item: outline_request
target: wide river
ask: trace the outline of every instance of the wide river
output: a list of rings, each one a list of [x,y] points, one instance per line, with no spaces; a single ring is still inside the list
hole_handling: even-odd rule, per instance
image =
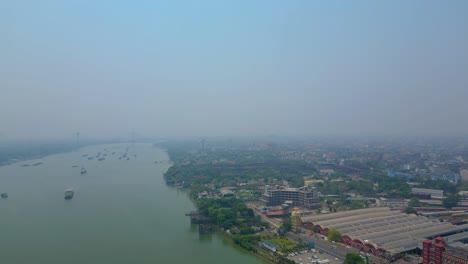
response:
[[[196,226],[191,226],[188,218],[183,214],[195,208],[185,192],[166,186],[163,180],[163,174],[169,167],[169,158],[165,152],[148,144],[136,144],[134,148],[123,144],[84,147],[78,151],[54,155],[0,167],[0,192],[7,192],[10,197],[0,200],[0,263],[10,264],[35,263],[59,264],[86,263],[112,264],[125,263],[264,263],[262,260],[238,248],[223,236],[218,234],[199,235]],[[75,192],[73,199],[64,200],[64,192],[65,188],[73,188]],[[82,155],[95,156],[99,152],[106,155],[105,160],[89,159]],[[87,174],[80,174],[81,165],[87,169]],[[129,159],[118,159],[126,152]],[[36,166],[23,166],[26,164],[31,165],[39,162],[43,163]]]

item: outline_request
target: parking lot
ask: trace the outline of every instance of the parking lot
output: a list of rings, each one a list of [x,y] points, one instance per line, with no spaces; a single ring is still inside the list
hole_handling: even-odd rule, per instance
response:
[[[322,264],[320,263],[327,264],[325,263],[332,264],[339,264],[343,263],[343,259],[335,259],[337,258],[331,256],[320,250],[312,249],[311,250],[305,251],[297,252],[297,255],[293,253],[288,256],[289,259],[293,260],[297,263],[310,264]]]

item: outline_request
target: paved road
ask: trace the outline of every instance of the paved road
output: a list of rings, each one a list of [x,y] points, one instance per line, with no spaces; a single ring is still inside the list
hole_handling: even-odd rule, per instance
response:
[[[331,256],[335,258],[336,257],[341,260],[345,259],[346,254],[351,253],[355,253],[359,254],[359,250],[351,247],[349,248],[343,247],[345,246],[336,245],[336,249],[332,249],[332,243],[327,240],[322,239],[320,235],[301,234],[297,234],[289,232],[285,235],[289,238],[296,241],[300,241],[303,243],[315,242],[315,247],[317,250],[321,250]],[[369,259],[370,263],[388,263],[388,261],[374,256],[370,256]]]
[[[289,232],[286,235],[287,237],[296,241],[300,241],[303,243],[315,242],[315,247],[317,250],[321,250],[333,257],[336,258],[343,260],[348,253],[360,253],[356,249],[343,247],[343,246],[336,245],[336,249],[332,249],[331,245],[335,245],[330,242],[320,238],[315,235],[312,236],[308,234],[297,234]]]

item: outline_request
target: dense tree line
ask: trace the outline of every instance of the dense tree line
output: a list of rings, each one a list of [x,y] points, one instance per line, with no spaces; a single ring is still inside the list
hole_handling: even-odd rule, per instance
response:
[[[365,264],[366,262],[359,254],[353,253],[348,253],[345,258],[344,262],[342,263],[347,264]]]
[[[315,172],[315,168],[311,165],[303,163],[300,166],[296,167],[297,162],[287,161],[281,161],[276,163],[270,163],[266,164],[262,163],[219,163],[215,164],[209,163],[181,163],[173,165],[165,174],[165,178],[168,183],[184,183],[187,187],[191,184],[205,184],[212,183],[219,186],[234,185],[241,182],[247,182],[250,180],[267,179],[283,179],[289,181],[292,186],[297,187],[304,186],[303,177]]]
[[[198,210],[202,215],[210,218],[215,224],[227,229],[235,227],[241,235],[251,234],[255,231],[250,227],[255,226],[259,226],[266,227],[268,224],[261,221],[259,217],[254,214],[253,210],[247,207],[244,202],[241,201],[234,198],[223,198],[219,199],[196,199]]]
[[[239,235],[237,234],[233,236],[233,239],[234,243],[245,249],[253,252],[257,252],[257,248],[253,245],[257,243],[261,240],[260,236],[254,235]]]

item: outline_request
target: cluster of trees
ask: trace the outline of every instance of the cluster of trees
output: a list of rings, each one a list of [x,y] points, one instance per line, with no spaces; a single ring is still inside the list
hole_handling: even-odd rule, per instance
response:
[[[260,236],[254,235],[241,235],[237,234],[233,236],[233,239],[234,243],[245,249],[256,253],[257,251],[256,247],[252,245],[259,242],[260,240]]]
[[[161,145],[167,149],[170,157],[174,164],[165,174],[166,181],[170,184],[173,183],[183,183],[187,187],[194,183],[203,184],[211,183],[220,186],[233,185],[237,183],[260,179],[285,179],[294,187],[299,187],[304,185],[303,178],[317,171],[313,165],[301,160],[283,160],[278,152],[273,149],[260,149],[256,150],[246,149],[240,149],[220,148],[205,150],[201,150],[200,145],[192,142],[168,142]]]
[[[403,177],[388,177],[385,173],[379,172],[375,172],[373,173],[368,173],[363,175],[362,177],[370,180],[373,182],[378,183],[378,186],[376,190],[377,193],[386,192],[389,197],[394,198],[400,197],[409,198],[411,191],[411,187],[407,183],[407,179]]]
[[[391,178],[380,172],[376,172],[372,173],[365,173],[360,177],[366,180],[360,181],[350,181],[348,178],[346,182],[342,181],[326,181],[322,183],[317,183],[316,186],[323,194],[340,194],[345,191],[349,192],[350,191],[360,194],[373,194],[385,192],[391,198],[401,197],[408,198],[410,197],[411,189],[405,178],[399,177],[395,177]],[[374,188],[374,183],[378,183],[378,187]]]
[[[411,207],[406,207],[404,211],[406,214],[416,214],[417,216],[417,212],[415,208]]]
[[[453,207],[457,206],[459,201],[461,200],[461,199],[460,195],[456,194],[449,194],[442,202],[444,207],[451,209]]]
[[[279,264],[294,264],[297,263],[293,260],[291,260],[283,256],[279,256],[276,258],[274,263]]]
[[[260,217],[254,215],[253,209],[247,208],[244,202],[234,198],[222,198],[220,199],[200,199],[196,200],[198,209],[202,215],[210,218],[214,224],[221,226],[225,229],[229,229],[235,227],[241,235],[253,234],[252,226],[266,227],[269,225],[261,221]],[[230,232],[235,234],[235,231]]]
[[[281,224],[280,229],[282,229],[286,232],[290,231],[292,227],[291,219],[289,217],[284,219],[282,225]]]
[[[422,188],[439,189],[444,190],[445,195],[446,195],[450,193],[456,193],[457,191],[457,183],[449,182],[451,181],[441,180],[433,180],[427,179],[429,180],[425,180],[421,181],[421,183],[418,187]]]
[[[347,264],[365,264],[366,262],[359,254],[353,253],[348,253],[345,258],[344,262],[342,263]]]
[[[340,232],[334,228],[330,228],[327,235],[327,239],[330,241],[341,242],[342,240],[342,236]]]
[[[209,163],[177,163],[171,167],[165,174],[165,178],[168,183],[184,183],[187,187],[191,184],[205,184],[212,183],[219,186],[232,185],[242,182],[248,182],[249,180],[266,179],[284,179],[289,181],[292,186],[297,187],[303,186],[303,176],[313,173],[316,170],[310,165],[305,165],[296,167],[289,161],[282,161],[264,164],[265,163],[240,163],[236,161],[236,164],[226,163],[219,163],[215,164]]]

